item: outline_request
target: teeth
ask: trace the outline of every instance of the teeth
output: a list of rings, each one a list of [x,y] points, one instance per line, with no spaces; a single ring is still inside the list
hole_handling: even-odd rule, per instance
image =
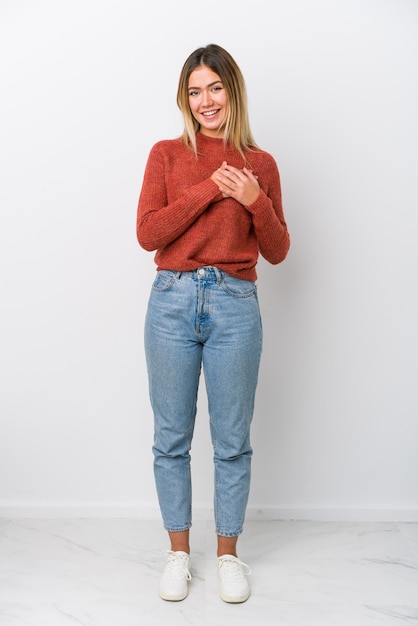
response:
[[[215,115],[218,111],[219,110],[215,110],[211,111],[202,113],[203,116],[209,117]]]

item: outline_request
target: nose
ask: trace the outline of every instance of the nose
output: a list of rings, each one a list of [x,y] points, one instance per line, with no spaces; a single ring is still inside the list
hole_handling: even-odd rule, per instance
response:
[[[208,106],[208,105],[213,103],[212,94],[208,91],[204,91],[202,97],[202,102],[204,106]]]

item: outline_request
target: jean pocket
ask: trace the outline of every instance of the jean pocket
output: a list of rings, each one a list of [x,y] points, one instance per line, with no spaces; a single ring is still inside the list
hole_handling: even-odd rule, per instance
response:
[[[255,282],[241,279],[225,274],[222,280],[221,285],[225,292],[235,297],[242,298],[250,297],[256,294],[256,286]]]
[[[159,292],[165,291],[169,290],[172,286],[175,280],[175,273],[167,270],[159,270],[156,276],[152,285],[152,290]]]

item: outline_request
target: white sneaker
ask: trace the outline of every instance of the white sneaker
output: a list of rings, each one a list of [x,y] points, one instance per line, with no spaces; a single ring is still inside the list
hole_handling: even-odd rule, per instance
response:
[[[180,551],[167,551],[168,559],[160,582],[158,591],[161,598],[170,601],[180,601],[186,598],[188,594],[188,583],[191,579],[191,575],[189,570],[190,556],[186,552]]]
[[[220,585],[220,595],[222,600],[229,603],[237,603],[244,602],[250,597],[250,588],[246,576],[251,574],[250,568],[236,557],[231,555],[224,555],[217,558],[217,568]]]

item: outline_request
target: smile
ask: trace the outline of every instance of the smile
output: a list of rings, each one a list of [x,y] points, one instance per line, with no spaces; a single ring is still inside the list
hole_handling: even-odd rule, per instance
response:
[[[220,110],[221,109],[218,109],[214,110],[206,112],[202,112],[202,115],[205,117],[211,117],[217,114]]]

